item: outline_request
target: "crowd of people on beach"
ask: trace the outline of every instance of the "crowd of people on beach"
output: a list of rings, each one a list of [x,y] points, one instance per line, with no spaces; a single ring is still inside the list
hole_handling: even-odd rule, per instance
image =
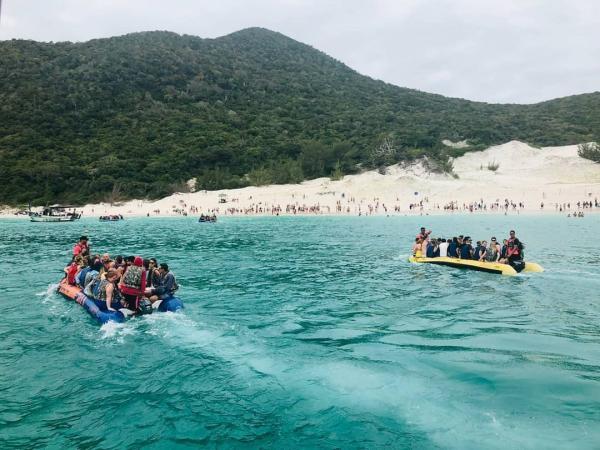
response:
[[[74,247],[71,261],[65,269],[65,277],[68,284],[81,288],[86,296],[97,301],[100,307],[109,311],[126,308],[134,312],[140,310],[148,310],[155,303],[171,297],[179,287],[175,277],[166,263],[159,264],[155,258],[143,258],[139,256],[125,256],[118,255],[113,258],[107,253],[101,254],[91,254],[88,236],[81,236],[79,240]]]
[[[528,210],[524,201],[506,198],[487,201],[480,199],[469,202],[461,202],[454,200],[443,203],[433,202],[426,196],[405,205],[401,204],[401,199],[398,195],[394,200],[388,200],[387,204],[378,197],[368,198],[358,198],[338,192],[317,193],[324,197],[332,195],[340,197],[333,204],[325,199],[315,203],[307,203],[305,195],[301,196],[291,195],[291,202],[284,203],[261,201],[255,201],[244,206],[238,204],[224,205],[206,209],[180,201],[180,205],[173,205],[171,213],[185,216],[201,212],[205,215],[213,215],[220,214],[234,216],[275,215],[324,215],[336,214],[364,216],[376,215],[407,214],[418,214],[423,215],[439,213],[488,213],[519,214]],[[600,201],[596,197],[592,200],[559,203],[555,202],[540,202],[539,211],[547,211],[551,205],[558,212],[570,212],[600,208]],[[240,198],[231,198],[224,203],[240,203]],[[154,209],[153,214],[160,215],[162,211]],[[251,195],[247,200],[253,200]]]
[[[470,236],[459,235],[452,238],[431,238],[431,230],[421,227],[419,234],[416,236],[412,251],[414,257],[426,257],[430,258],[445,257],[456,258],[464,260],[474,260],[482,262],[492,262],[507,264],[512,264],[523,260],[524,246],[522,242],[517,238],[514,230],[510,230],[508,238],[503,240],[501,244],[495,237],[491,237],[489,242],[485,240],[477,241],[475,247]]]

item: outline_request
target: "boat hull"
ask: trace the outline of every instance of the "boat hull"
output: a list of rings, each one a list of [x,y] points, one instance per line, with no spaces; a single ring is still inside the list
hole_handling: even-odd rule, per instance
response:
[[[50,216],[30,216],[31,222],[71,222],[75,220],[77,220],[73,217],[72,217]]]
[[[120,310],[116,311],[110,311],[106,310],[104,302],[97,301],[88,297],[83,293],[82,289],[77,286],[69,285],[64,278],[59,284],[58,291],[61,295],[68,299],[76,302],[80,305],[100,324],[104,324],[108,322],[112,322],[121,323],[127,320],[129,316]],[[177,297],[173,296],[158,303],[156,310],[160,312],[175,312],[183,309],[183,301]]]
[[[428,263],[466,269],[511,276],[517,275],[518,273],[511,265],[492,262],[482,262],[474,260],[465,260],[457,258],[443,257],[431,258],[410,256],[409,261],[413,263]],[[539,264],[535,263],[526,262],[525,266],[521,272],[543,272],[543,268]]]

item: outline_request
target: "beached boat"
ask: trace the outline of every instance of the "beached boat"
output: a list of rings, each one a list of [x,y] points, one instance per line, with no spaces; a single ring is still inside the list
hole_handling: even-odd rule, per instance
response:
[[[104,307],[104,302],[99,301],[89,298],[83,293],[82,289],[77,286],[68,284],[67,280],[64,279],[59,283],[58,292],[66,298],[75,301],[83,307],[98,323],[103,324],[111,321],[120,323],[125,321],[132,315],[132,311],[128,310],[124,308],[116,311],[107,311]],[[154,311],[163,312],[171,311],[175,312],[183,308],[183,301],[177,297],[173,296],[164,300],[155,302],[152,306]]]
[[[428,263],[480,271],[491,273],[506,275],[516,275],[520,272],[543,272],[543,268],[539,264],[531,262],[525,262],[523,268],[518,272],[515,268],[508,264],[504,264],[493,262],[482,262],[475,260],[466,260],[457,258],[445,257],[440,257],[432,258],[411,256],[408,260],[412,263]]]
[[[112,222],[117,221],[124,220],[123,216],[121,215],[107,215],[103,216],[100,216],[99,219],[100,221],[107,222]]]
[[[53,205],[51,206],[45,207],[41,213],[29,212],[31,222],[71,222],[80,219],[81,215],[75,211],[74,207],[69,206],[57,205]],[[71,212],[67,211],[68,208],[72,208],[74,210]]]
[[[216,223],[217,219],[217,217],[213,215],[214,216],[200,216],[200,217],[198,221],[200,223]]]

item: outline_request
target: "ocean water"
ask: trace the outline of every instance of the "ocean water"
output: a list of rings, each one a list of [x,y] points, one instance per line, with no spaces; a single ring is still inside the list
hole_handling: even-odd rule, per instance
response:
[[[88,218],[72,224],[37,224],[19,220],[0,220],[0,448],[158,448],[237,447],[260,448],[445,448],[458,449],[517,448],[598,449],[600,442],[600,214],[578,219],[554,216],[461,216],[442,217],[266,218],[221,219],[217,224],[197,224],[193,218],[165,219],[133,219],[118,223],[102,223]],[[179,295],[187,306],[182,313],[153,314],[118,325],[98,326],[82,308],[53,292],[75,241],[81,233],[89,234],[93,250],[118,254],[139,254],[168,262],[181,284]],[[526,244],[528,259],[541,263],[547,272],[510,277],[407,263],[409,249],[420,225],[433,228],[435,235],[469,234],[475,238],[504,237],[512,227]]]

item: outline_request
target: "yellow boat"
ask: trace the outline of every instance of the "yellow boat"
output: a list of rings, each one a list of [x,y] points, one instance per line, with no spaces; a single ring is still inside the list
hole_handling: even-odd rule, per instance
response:
[[[482,262],[475,260],[466,260],[457,258],[445,257],[427,258],[429,257],[419,257],[411,256],[408,260],[412,263],[430,263],[459,268],[462,268],[487,272],[505,275],[517,275],[518,272],[510,265],[493,262]],[[525,262],[525,266],[521,272],[543,272],[544,270],[539,264],[531,262]]]

